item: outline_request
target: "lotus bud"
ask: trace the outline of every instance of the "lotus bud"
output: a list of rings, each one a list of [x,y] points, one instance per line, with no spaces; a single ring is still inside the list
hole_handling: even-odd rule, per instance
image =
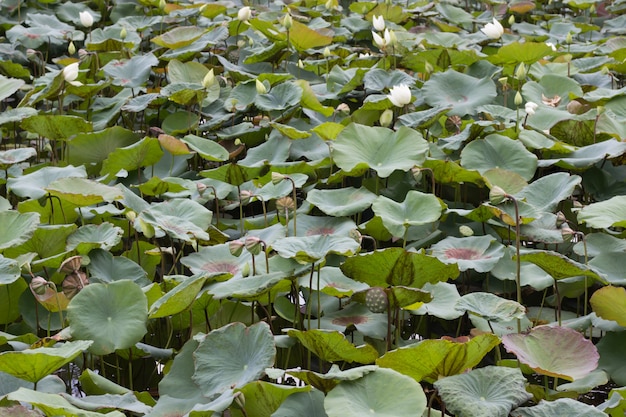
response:
[[[79,12],[79,18],[81,23],[84,27],[89,28],[93,25],[94,21],[93,17],[89,11],[81,11],[83,12]]]
[[[259,95],[268,93],[267,92],[267,89],[263,83],[258,79],[256,79],[256,90]]]
[[[200,196],[203,196],[204,193],[208,187],[204,184],[200,182],[199,182],[195,184],[198,192]]]
[[[125,214],[125,216],[129,222],[134,222],[137,216],[137,214],[135,211],[131,210]]]
[[[166,1],[167,0],[160,0],[158,6],[160,10],[165,10],[166,6],[167,6]]]
[[[513,15],[511,15],[508,20],[509,26],[511,26],[516,23],[515,18],[515,16]]]
[[[252,38],[248,38],[248,46],[252,47],[253,45],[254,47],[254,40]]]
[[[249,276],[250,272],[250,266],[247,262],[241,269],[241,272],[242,276],[246,277]]]
[[[502,25],[493,17],[493,23],[487,23],[483,28],[479,29],[488,37],[495,40],[500,38],[504,34],[504,29]]]
[[[489,194],[489,198],[490,202],[492,205],[496,205],[501,203],[506,199],[508,195],[507,194],[502,188],[498,186],[493,186],[495,187],[492,187]]]
[[[33,293],[37,295],[43,295],[45,294],[47,289],[48,289],[48,281],[41,277],[37,276],[38,277],[35,277],[31,280],[30,287]]]
[[[74,41],[70,41],[68,48],[68,53],[70,56],[75,54],[76,52],[76,48],[73,42]]]
[[[473,236],[474,235],[474,231],[468,226],[466,225],[463,225],[459,226],[459,232],[462,236],[467,237]]]
[[[324,58],[329,58],[331,56],[331,52],[329,48],[327,47],[325,47],[324,51],[323,49],[323,54]]]
[[[245,407],[245,397],[243,393],[244,392],[237,392],[235,397],[235,403],[242,409],[246,408]]]
[[[592,15],[596,12],[596,7],[594,3],[593,2],[589,8],[589,14]]]
[[[609,68],[605,65],[601,68],[600,72],[605,75],[609,75],[610,73],[610,72]]]
[[[567,219],[563,213],[564,212],[558,211],[560,212],[556,213],[556,225],[557,227],[561,227],[561,225],[567,222]]]
[[[297,64],[298,68],[303,69],[304,69],[304,65],[301,59],[299,59]]]
[[[332,10],[334,7],[333,0],[328,0],[324,5],[325,9],[328,10]]]
[[[240,202],[241,204],[245,204],[249,203],[252,197],[253,197],[253,193],[251,191],[247,190],[242,190],[239,195]]]
[[[374,27],[376,31],[383,32],[385,29],[385,22],[383,16],[378,16],[374,15],[372,21]]]
[[[516,70],[515,76],[520,81],[525,79],[527,74],[527,72],[524,62],[520,63]]]
[[[341,103],[336,107],[335,112],[339,114],[346,115],[346,116],[350,114],[350,108],[348,104],[346,103]]]
[[[239,21],[243,22],[247,22],[251,18],[252,12],[251,8],[248,6],[246,6],[241,8],[238,12],[237,17]]]
[[[237,146],[238,146],[242,145],[242,142],[240,138],[236,138],[234,142],[234,145]]]
[[[387,109],[381,113],[379,120],[380,125],[383,127],[388,127],[392,124],[394,115],[392,110],[391,109]]]
[[[434,71],[434,67],[433,66],[430,62],[426,61],[425,60],[424,69],[426,74],[430,74]]]
[[[252,236],[250,236],[246,238],[245,242],[245,246],[248,252],[252,254],[252,255],[256,255],[260,254],[262,247],[262,242],[258,237]]]
[[[362,239],[362,235],[358,229],[351,229],[348,234],[348,236],[356,241],[356,242],[361,243]]]
[[[37,51],[31,48],[28,48],[26,51],[26,55],[28,59],[35,59],[37,56]]]
[[[571,32],[568,32],[568,33],[566,37],[566,42],[567,44],[571,44],[573,40],[573,38]]]
[[[228,246],[230,253],[234,256],[239,257],[243,251],[245,244],[240,240],[234,240],[228,242]]]
[[[288,178],[283,174],[275,171],[271,173],[271,180],[274,185],[278,185],[280,183],[286,178]]]
[[[293,24],[293,20],[290,14],[286,14],[284,18],[283,17],[282,25],[285,29],[289,30],[292,26]]]
[[[79,64],[80,63],[77,62],[70,64],[63,69],[63,76],[65,81],[69,83],[75,81],[78,76],[79,70]]]
[[[155,231],[154,227],[150,224],[145,222],[142,218],[138,218],[138,222],[142,232],[146,238],[150,239],[151,238],[155,236]]]
[[[523,102],[523,98],[520,92],[518,91],[517,90],[514,100],[514,104],[519,107]]]
[[[560,229],[562,237],[564,241],[570,241],[576,233],[567,223],[564,223]]]
[[[535,103],[531,101],[530,101],[525,104],[525,111],[529,116],[534,115],[536,110],[538,107],[539,106]]]
[[[498,79],[498,81],[502,86],[504,88],[508,87],[508,77],[502,77]]]
[[[246,41],[242,39],[239,39],[237,42],[237,47],[240,49],[246,46]]]
[[[206,89],[210,88],[215,82],[214,69],[210,69],[205,76],[202,81],[202,86]]]
[[[120,39],[124,41],[127,36],[127,29],[124,27],[123,26],[120,32]]]
[[[391,30],[389,30],[389,42],[387,42],[391,45],[397,45],[398,41],[397,42],[397,38],[395,34],[395,31]]]

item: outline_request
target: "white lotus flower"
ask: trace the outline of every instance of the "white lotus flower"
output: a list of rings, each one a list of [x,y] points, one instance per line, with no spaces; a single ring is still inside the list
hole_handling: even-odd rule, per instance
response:
[[[530,115],[534,115],[537,108],[538,108],[538,104],[530,101],[525,104],[525,111],[530,117]]]
[[[397,85],[391,88],[390,92],[387,97],[395,107],[402,107],[407,104],[411,103],[412,95],[409,86],[404,84],[400,84],[402,85]]]
[[[81,11],[83,12],[79,12],[79,16],[80,20],[81,23],[84,27],[89,28],[93,25],[94,21],[94,19],[90,12],[86,11]]]
[[[82,86],[82,82],[76,81],[79,73],[79,63],[75,62],[65,67],[62,72],[65,81],[75,86]]]
[[[245,6],[240,9],[237,16],[238,20],[242,22],[247,22],[251,17],[252,12],[250,7],[249,6]]]
[[[374,27],[376,30],[381,32],[385,30],[385,22],[383,16],[375,16],[374,14],[372,22]]]
[[[492,39],[498,39],[504,34],[504,29],[502,25],[493,17],[493,23],[487,23],[481,30],[486,36]]]
[[[546,45],[552,49],[552,51],[556,51],[557,49],[555,44],[551,42],[546,42]]]
[[[379,49],[384,50],[391,42],[391,37],[390,33],[388,29],[385,29],[383,37],[374,32],[372,32],[373,40]]]

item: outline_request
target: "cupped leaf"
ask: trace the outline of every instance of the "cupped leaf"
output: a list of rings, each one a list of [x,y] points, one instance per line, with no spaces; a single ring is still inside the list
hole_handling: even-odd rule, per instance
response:
[[[194,353],[195,363],[195,370],[192,378],[195,383],[202,387],[206,396],[210,396],[234,388],[240,388],[264,375],[265,369],[273,366],[276,353],[276,349],[269,326],[265,323],[260,322],[249,327],[241,323],[232,323],[208,334],[200,343]]]
[[[475,114],[478,106],[491,103],[497,94],[495,84],[490,78],[484,78],[480,79],[452,70],[441,73],[434,73],[429,80],[424,83],[422,90],[426,103],[432,107],[437,108],[450,108],[449,115],[464,116],[468,114]]]
[[[351,237],[346,237],[338,235],[311,235],[313,236],[295,237],[289,237],[281,239],[273,243],[272,247],[281,257],[288,258],[292,258],[303,264],[309,264],[323,259],[329,254],[338,254],[346,256],[351,256],[357,253],[360,248],[360,243]]]
[[[206,231],[211,226],[212,212],[193,200],[178,198],[153,205],[148,209],[143,211],[139,214],[139,218],[156,229],[162,230],[168,235],[173,238],[189,242],[196,240],[210,241],[211,237]]]
[[[91,284],[87,286],[74,297],[68,307],[68,317],[74,338],[94,341],[89,350],[94,354],[103,355],[111,353],[118,349],[126,349],[135,345],[147,332],[146,324],[148,311],[147,304],[147,299],[140,287],[132,281],[126,280],[121,280],[106,284]]]
[[[22,80],[13,78],[8,78],[0,74],[0,100],[3,100],[12,95],[22,86],[26,83]]]
[[[482,334],[462,343],[443,339],[431,339],[425,340],[415,345],[390,351],[375,361],[380,367],[391,368],[399,372],[412,377],[417,381],[425,380],[431,384],[442,377],[459,374],[478,365],[485,355],[500,343],[500,339],[492,334]]]
[[[297,339],[310,351],[324,361],[331,362],[344,361],[350,363],[355,362],[365,364],[370,364],[374,362],[379,355],[375,348],[368,344],[357,347],[347,340],[346,336],[342,333],[338,331],[314,329],[305,331],[295,330],[288,330],[288,335]]]
[[[266,111],[274,111],[283,110],[296,105],[300,102],[302,95],[302,90],[296,83],[286,82],[273,87],[268,93],[258,95],[254,101],[255,105],[261,110]]]
[[[169,316],[180,313],[190,307],[204,284],[209,277],[208,275],[196,275],[191,277],[182,277],[184,280],[152,304],[148,313],[150,318],[157,318]],[[167,281],[167,277],[163,278]]]
[[[376,195],[363,187],[357,189],[348,187],[334,190],[327,190],[313,189],[307,195],[307,201],[316,206],[326,214],[337,217],[348,216],[364,211],[375,201]]]
[[[498,134],[492,134],[481,140],[477,140],[473,141],[466,146],[461,153],[461,164],[464,168],[476,170],[482,173],[495,168],[502,168],[519,174],[527,181],[533,177],[537,166],[537,157],[526,149],[526,147],[520,142]]]
[[[426,153],[428,149],[428,145],[419,132],[406,127],[401,127],[396,131],[381,127],[371,127],[353,123],[341,131],[332,145],[332,156],[338,167],[345,171],[360,175],[369,168],[374,169],[381,178],[389,177],[393,171],[398,170],[407,171],[411,168],[424,162]]]
[[[477,236],[458,238],[449,236],[431,247],[432,253],[440,261],[448,264],[452,263],[456,263],[461,271],[465,271],[472,268],[478,272],[489,272],[497,263],[504,254],[504,246],[499,243],[491,236]]]
[[[418,226],[436,222],[440,217],[444,208],[445,208],[437,197],[432,194],[428,194],[413,190],[406,193],[406,199],[401,203],[396,202],[384,196],[380,196],[373,202],[372,207],[374,213],[382,219],[383,224],[394,237],[404,237],[407,230],[410,226]]]
[[[329,417],[361,417],[367,415],[374,415],[379,417],[420,416],[426,408],[427,402],[421,385],[412,379],[390,369],[381,368],[367,374],[361,378],[353,381],[344,381],[328,393],[324,402],[324,407]]]
[[[81,341],[67,342],[62,344],[57,347],[44,347],[33,349],[28,349],[21,351],[8,351],[0,354],[0,371],[5,372],[24,380],[35,383],[70,362],[92,345],[92,342],[87,340],[79,340]]]
[[[102,168],[102,164],[109,156],[113,152],[117,149],[126,147],[131,145],[138,141],[138,136],[135,132],[125,129],[120,126],[114,126],[97,132],[81,133],[74,136],[68,143],[69,162],[74,165],[86,168],[90,175],[97,175]]]
[[[160,146],[157,138],[145,137],[145,138],[129,146],[123,148],[119,148],[109,154],[109,157],[103,161],[102,167],[100,175],[108,175],[108,178],[113,179],[119,172],[131,171],[148,166],[153,165],[159,161],[164,154]]]
[[[87,206],[121,199],[123,197],[121,191],[118,189],[87,178],[73,178],[64,178],[58,179],[50,183],[45,189],[49,193],[62,199],[79,206]]]
[[[208,246],[201,247],[200,250],[191,254],[181,258],[181,263],[189,268],[195,274],[209,274],[219,272],[232,274],[234,277],[243,276],[244,272],[248,270],[248,265],[251,260],[251,256],[248,252],[244,252],[239,258],[231,254],[228,244],[220,244],[222,245]]]
[[[67,238],[67,250],[75,250],[81,254],[88,254],[92,249],[99,248],[107,250],[112,248],[120,242],[123,234],[123,230],[108,222],[105,222],[99,225],[89,224],[81,227]]]
[[[223,147],[212,140],[203,138],[195,135],[186,135],[181,141],[185,143],[193,150],[197,152],[203,159],[210,161],[226,161],[229,157],[228,151]]]
[[[483,292],[475,292],[462,296],[456,303],[455,308],[481,317],[489,321],[510,321],[514,319],[521,319],[525,314],[525,307],[514,301],[502,298],[494,294]]]
[[[540,374],[561,378],[571,381],[582,378],[598,367],[599,356],[598,351],[591,341],[584,338],[582,334],[574,330],[564,327],[557,327],[541,326],[533,329],[527,334],[510,334],[503,336],[502,342],[508,352],[514,353],[521,362],[527,365]]]
[[[471,417],[479,415],[486,417],[507,417],[512,409],[527,401],[532,397],[525,389],[526,380],[519,369],[493,366],[473,370],[468,373],[448,377],[438,380],[434,385],[445,404],[446,408],[460,417]]]

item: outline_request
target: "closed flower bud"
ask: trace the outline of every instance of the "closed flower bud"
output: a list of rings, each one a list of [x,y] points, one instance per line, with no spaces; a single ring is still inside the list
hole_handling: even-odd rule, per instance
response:
[[[282,22],[283,27],[284,27],[288,30],[292,27],[293,23],[293,22],[292,18],[290,14],[286,14]]]
[[[329,58],[331,56],[331,52],[329,48],[327,47],[325,47],[324,51],[323,49],[323,54],[324,58]]]
[[[79,18],[81,23],[84,27],[89,28],[93,25],[94,21],[94,19],[90,12],[86,11],[81,11],[83,12],[79,12]]]
[[[202,84],[205,89],[207,89],[212,86],[215,82],[214,70],[212,69],[207,72],[207,73],[203,79]]]
[[[461,235],[465,237],[469,237],[474,235],[474,231],[468,226],[466,225],[463,225],[459,226],[459,231]]]
[[[260,254],[262,247],[262,242],[258,237],[250,236],[246,238],[245,243],[246,250],[253,255],[257,255]]]
[[[514,98],[514,104],[519,107],[523,102],[523,98],[520,92],[518,90]]]
[[[79,64],[80,63],[76,62],[66,66],[63,70],[63,76],[65,81],[69,83],[70,83],[76,80],[78,76],[79,70]]]
[[[381,113],[379,120],[380,125],[383,127],[389,127],[393,121],[393,112],[391,109],[387,109]]]
[[[256,88],[256,90],[258,94],[265,94],[267,93],[267,89],[263,82],[262,82],[258,79],[256,79],[256,84],[255,82]]]
[[[230,253],[234,256],[239,257],[243,251],[243,249],[245,245],[241,240],[233,240],[235,241],[230,241],[228,242],[228,246]]]
[[[304,65],[302,60],[300,59],[299,59],[297,64],[298,68],[303,69],[304,69]]]
[[[73,42],[74,41],[70,41],[68,48],[68,53],[70,56],[75,54],[76,52],[76,48]]]
[[[515,18],[514,14],[513,16],[512,14],[509,18],[508,22],[510,26],[511,26],[516,23]]]
[[[137,214],[135,211],[131,210],[125,214],[125,216],[129,222],[134,222],[137,216]]]
[[[515,75],[518,80],[523,80],[526,78],[527,72],[524,62],[520,63],[516,70],[516,71]]]
[[[375,16],[374,14],[372,21],[374,27],[377,31],[381,32],[385,30],[385,22],[383,16]]]
[[[124,27],[123,26],[120,32],[120,39],[124,40],[127,36],[127,29]]]
[[[252,12],[250,7],[246,6],[241,8],[238,12],[237,16],[238,20],[242,22],[246,22],[251,18]]]
[[[341,103],[336,107],[335,111],[336,113],[346,115],[346,116],[350,114],[350,108],[348,104],[346,103]]]

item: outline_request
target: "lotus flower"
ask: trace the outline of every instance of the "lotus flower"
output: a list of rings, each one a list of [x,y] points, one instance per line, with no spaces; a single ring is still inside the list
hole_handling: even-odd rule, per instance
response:
[[[376,44],[379,49],[384,50],[391,42],[391,35],[388,29],[385,29],[383,37],[374,32],[372,32],[373,39],[375,44]]]
[[[237,16],[238,20],[242,22],[247,22],[251,17],[252,12],[250,7],[249,6],[245,6],[240,9]]]
[[[81,23],[84,27],[89,28],[93,25],[94,21],[94,19],[90,12],[86,11],[81,11],[83,12],[79,12],[79,16],[80,20]]]
[[[383,16],[375,16],[374,14],[372,22],[374,27],[377,31],[381,32],[385,30],[385,22]]]
[[[404,84],[400,84],[402,85],[397,85],[391,88],[390,92],[386,97],[391,101],[394,106],[401,107],[411,102],[412,95],[409,86]]]
[[[78,86],[83,85],[79,82],[75,81],[77,79],[79,71],[79,64],[80,63],[76,62],[66,66],[63,70],[63,76],[65,81],[73,85],[77,85]]]
[[[537,108],[538,108],[538,104],[530,101],[525,104],[525,111],[530,117],[530,115],[534,115]]]
[[[493,23],[487,23],[481,30],[486,36],[492,39],[498,39],[504,34],[504,29],[502,25],[493,17]]]

